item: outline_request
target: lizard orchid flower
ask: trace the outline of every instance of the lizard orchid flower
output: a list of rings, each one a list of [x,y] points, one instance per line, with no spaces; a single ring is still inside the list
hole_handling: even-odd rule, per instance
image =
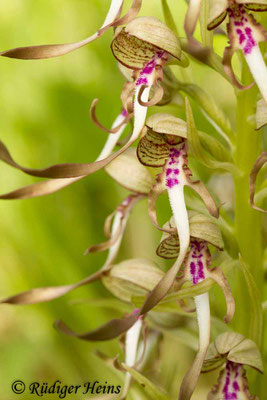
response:
[[[258,398],[250,394],[246,373],[244,366],[249,366],[262,373],[263,373],[263,366],[260,353],[255,343],[251,339],[246,339],[243,335],[233,332],[226,332],[218,336],[213,343],[211,343],[207,353],[206,359],[201,372],[208,372],[220,367],[223,366],[219,376],[218,382],[209,393],[207,399],[212,400],[257,400]]]
[[[228,37],[230,42],[230,46],[225,48],[223,59],[223,64],[226,71],[235,85],[240,89],[244,89],[244,86],[241,85],[236,78],[232,68],[231,61],[234,52],[238,50],[242,51],[252,75],[266,103],[267,101],[267,71],[265,63],[259,47],[259,42],[267,40],[267,33],[262,25],[256,22],[253,16],[246,11],[267,11],[267,5],[265,0],[256,0],[252,2],[245,0],[225,0],[220,2],[217,1],[211,2],[210,15],[208,26],[209,30],[213,29],[219,25],[224,20],[227,14],[229,17],[229,21],[227,25]]]
[[[60,286],[37,288],[0,300],[0,303],[19,304],[19,305],[32,304],[49,301],[62,296],[80,287],[88,284],[102,278],[112,267],[119,251],[121,242],[122,241],[128,219],[131,211],[136,203],[143,198],[149,191],[153,183],[153,178],[146,169],[138,161],[133,149],[129,149],[126,153],[121,155],[108,166],[107,173],[116,181],[121,185],[132,192],[116,209],[112,214],[107,217],[105,224],[105,233],[108,239],[106,242],[89,247],[84,254],[108,250],[108,254],[105,262],[101,269],[77,283]]]
[[[190,281],[195,285],[204,280],[210,278],[220,285],[224,293],[227,306],[227,313],[225,319],[226,323],[230,322],[234,314],[235,304],[230,288],[224,275],[219,268],[210,269],[211,257],[208,246],[210,244],[222,250],[223,244],[219,228],[215,222],[209,217],[189,210],[190,238],[190,248],[184,262],[183,270],[177,280],[177,286],[181,288],[185,282]],[[185,376],[181,386],[179,400],[189,400],[193,393],[208,349],[210,336],[210,316],[209,297],[208,292],[194,297],[195,304],[199,329],[199,348],[195,360]],[[157,250],[158,255],[165,258],[176,258],[180,250],[180,242],[177,234],[168,235],[165,231],[160,245]],[[164,227],[174,228],[176,224],[173,217]],[[184,303],[180,302],[181,306],[188,310]]]
[[[163,78],[163,67],[169,59],[176,59],[176,62],[181,64],[185,63],[185,59],[182,53],[178,39],[174,33],[164,24],[160,21],[151,17],[140,17],[133,20],[123,28],[117,28],[115,32],[115,36],[111,44],[111,49],[116,59],[124,66],[133,71],[133,81],[128,83],[122,96],[123,106],[128,112],[134,111],[134,125],[132,137],[136,141],[144,125],[147,111],[147,107],[157,104],[163,97],[164,91],[160,84]],[[154,93],[153,98],[149,100],[150,91],[153,87]]]
[[[65,55],[86,45],[103,35],[110,27],[114,27],[125,24],[136,17],[141,8],[142,0],[133,0],[132,4],[128,12],[124,16],[120,18],[120,16],[123,4],[123,0],[112,0],[110,7],[103,24],[99,30],[96,33],[85,39],[74,43],[58,44],[36,46],[22,47],[11,49],[0,53],[1,56],[12,58],[29,60],[44,59]]]
[[[163,278],[157,287],[149,295],[154,301],[148,306],[152,308],[152,303],[157,302],[166,295],[172,284],[187,253],[190,240],[190,234],[188,216],[184,196],[184,187],[189,186],[201,196],[205,203],[210,213],[214,216],[218,217],[218,210],[211,196],[203,184],[199,181],[195,182],[191,181],[190,177],[192,174],[188,166],[187,141],[187,126],[184,121],[169,114],[156,114],[147,119],[145,128],[143,130],[142,137],[138,144],[137,153],[139,159],[141,163],[147,166],[157,168],[162,167],[162,172],[158,175],[156,183],[153,187],[148,196],[149,208],[149,214],[155,226],[161,230],[166,228],[160,228],[157,221],[156,206],[157,197],[167,190],[180,242],[180,251],[176,262]],[[147,298],[147,304],[151,301]]]

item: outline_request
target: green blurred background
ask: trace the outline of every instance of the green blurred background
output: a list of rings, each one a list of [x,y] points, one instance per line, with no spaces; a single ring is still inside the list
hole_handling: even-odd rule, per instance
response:
[[[123,81],[109,47],[112,36],[111,30],[100,39],[86,47],[60,58],[40,61],[23,61],[1,58],[0,63],[1,84],[0,89],[0,126],[1,138],[10,150],[15,159],[24,165],[37,168],[61,162],[90,162],[96,158],[106,139],[106,134],[94,126],[89,117],[89,107],[94,98],[99,98],[98,117],[108,127],[120,111],[120,93]],[[105,254],[95,254],[84,257],[83,253],[87,246],[104,241],[103,222],[124,197],[126,192],[110,179],[103,170],[59,192],[47,197],[21,201],[0,201],[0,298],[39,286],[67,284],[77,281],[100,268],[105,258]],[[0,351],[1,373],[0,398],[12,400],[16,398],[29,399],[29,395],[17,396],[11,393],[10,384],[16,379],[23,379],[27,385],[33,381],[53,383],[56,378],[67,384],[79,384],[83,382],[97,380],[114,384],[121,382],[122,375],[109,367],[95,355],[96,348],[113,357],[121,351],[117,341],[97,344],[81,342],[58,333],[53,327],[54,320],[61,318],[78,331],[91,330],[111,318],[122,315],[119,311],[103,309],[92,302],[88,304],[72,305],[70,300],[83,298],[92,299],[112,296],[98,283],[94,283],[53,302],[39,305],[15,307],[2,305],[0,316]],[[0,4],[1,22],[0,27],[1,51],[12,47],[34,44],[69,42],[81,39],[96,31],[103,21],[109,6],[109,0],[2,0]],[[152,378],[167,389],[172,397],[176,398],[180,382],[194,355],[193,351],[186,347],[174,332],[163,340],[160,348],[161,362],[154,363],[155,372]],[[164,262],[156,258],[155,251],[160,235],[152,226],[146,212],[146,202],[142,201],[135,209],[129,222],[119,258],[146,257],[156,261],[164,268]],[[232,88],[227,82],[203,66],[192,63],[190,74],[195,82],[205,87],[233,121],[235,101]],[[1,193],[29,184],[36,180],[1,163],[0,186]],[[202,399],[216,379],[217,373],[201,376],[194,400]],[[182,27],[187,3],[169,1],[179,29],[183,35]],[[152,15],[163,19],[159,0],[144,2],[141,15]],[[210,133],[215,132],[194,104],[195,117],[199,128]],[[215,42],[220,55],[226,42],[226,37],[217,36]],[[170,106],[166,110],[183,117],[183,110]],[[133,392],[130,398],[136,399],[141,398],[139,392]],[[167,207],[161,218],[170,216]],[[86,396],[67,396],[77,400]],[[181,77],[179,69],[174,67],[173,71]],[[43,398],[51,399],[58,398],[51,395]],[[224,311],[223,298],[219,297],[221,303]]]

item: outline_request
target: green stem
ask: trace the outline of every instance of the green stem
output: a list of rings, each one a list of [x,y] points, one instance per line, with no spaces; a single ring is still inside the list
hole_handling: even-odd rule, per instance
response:
[[[261,233],[262,229],[261,213],[251,208],[249,201],[249,175],[255,161],[261,150],[261,133],[255,130],[255,123],[253,118],[255,111],[258,90],[256,86],[254,88],[240,92],[237,97],[237,134],[236,143],[235,162],[238,168],[243,172],[243,176],[239,177],[235,179],[235,230],[240,252],[247,263],[253,276],[260,293],[263,292],[262,239]],[[244,280],[240,276],[240,287],[237,302],[237,312],[235,317],[236,329],[245,336],[249,336],[249,323],[250,311],[249,297],[244,286]],[[242,83],[247,84],[253,80],[244,59],[242,64]]]

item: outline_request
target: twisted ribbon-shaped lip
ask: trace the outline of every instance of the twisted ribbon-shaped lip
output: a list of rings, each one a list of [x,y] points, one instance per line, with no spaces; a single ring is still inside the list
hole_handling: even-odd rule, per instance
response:
[[[61,44],[44,45],[38,46],[20,47],[1,52],[0,56],[28,60],[33,60],[50,58],[65,55],[86,45],[100,37],[110,28],[129,23],[133,19],[134,19],[141,9],[142,0],[133,0],[130,8],[126,14],[120,18],[121,8],[122,10],[123,0],[112,0],[110,8],[108,12],[104,23],[100,29],[93,35],[83,40],[77,42]]]

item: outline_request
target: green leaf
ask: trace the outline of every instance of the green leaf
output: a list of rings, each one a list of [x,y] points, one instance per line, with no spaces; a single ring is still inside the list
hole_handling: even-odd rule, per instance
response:
[[[211,122],[215,127],[218,132],[229,142],[229,139],[234,140],[234,132],[232,131],[230,122],[223,112],[220,107],[218,107],[214,99],[210,94],[205,91],[200,87],[194,84],[189,84],[183,83],[180,89],[191,97],[201,108],[207,119],[211,120]]]
[[[133,368],[127,366],[126,364],[122,363],[122,367],[128,372],[129,372],[134,379],[141,385],[151,400],[170,400],[170,397],[166,394],[164,390],[157,386],[147,378],[139,372],[137,371]]]
[[[235,176],[240,175],[239,171],[235,165],[230,162],[216,161],[218,160],[214,159],[207,155],[202,147],[195,124],[192,109],[189,101],[186,97],[185,101],[187,124],[187,135],[189,147],[189,151],[193,157],[194,157],[207,167],[213,169],[225,170],[231,173]]]
[[[212,136],[204,132],[200,131],[198,131],[198,133],[201,144],[207,152],[211,155],[218,161],[226,161],[233,162],[233,159],[230,152],[229,151],[222,143]]]
[[[249,333],[249,337],[260,347],[261,341],[263,322],[263,313],[260,295],[258,288],[252,274],[251,273],[249,267],[239,253],[239,260],[242,267],[247,286],[249,294],[251,306],[250,317]]]
[[[172,14],[168,5],[167,0],[161,0],[162,7],[164,16],[164,19],[166,24],[177,36],[177,37],[179,36],[176,24],[175,23]]]
[[[213,47],[213,32],[208,30],[207,27],[208,23],[209,11],[209,0],[202,0],[201,6],[200,21],[200,26],[201,36],[204,46]]]

